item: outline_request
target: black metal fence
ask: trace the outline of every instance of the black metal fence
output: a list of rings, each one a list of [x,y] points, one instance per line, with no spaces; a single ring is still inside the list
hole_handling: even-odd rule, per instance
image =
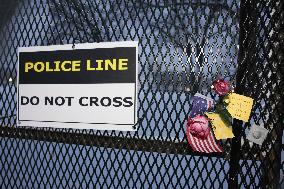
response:
[[[284,188],[283,114],[283,44],[284,38],[283,19],[283,2],[279,0],[238,0],[150,1],[118,0],[102,1],[80,0],[0,0],[0,7],[0,118],[0,188],[7,188]],[[28,46],[112,41],[139,40],[139,83],[138,132],[130,132],[21,127],[16,127],[16,80],[17,46]],[[218,74],[229,79],[238,93],[253,97],[255,101],[250,121],[246,124],[236,121],[232,122],[236,138],[221,142],[226,151],[222,154],[201,154],[192,151],[187,143],[185,135],[185,125],[191,106],[189,98],[197,92],[217,98],[210,88],[211,84]],[[248,130],[252,124],[262,125],[270,131],[262,147],[248,142],[245,137]]]

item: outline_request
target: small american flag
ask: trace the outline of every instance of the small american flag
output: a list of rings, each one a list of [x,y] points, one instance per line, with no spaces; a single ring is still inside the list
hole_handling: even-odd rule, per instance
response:
[[[194,151],[205,153],[219,152],[223,152],[223,151],[222,147],[217,144],[213,134],[211,130],[206,139],[201,139],[193,136],[189,131],[189,127],[187,127],[186,131],[187,139],[189,143],[193,150]],[[192,118],[199,114],[204,114],[204,112],[208,111],[213,105],[213,99],[207,97],[201,94],[197,93],[192,97],[192,104],[193,104],[192,108],[190,112],[190,117]]]

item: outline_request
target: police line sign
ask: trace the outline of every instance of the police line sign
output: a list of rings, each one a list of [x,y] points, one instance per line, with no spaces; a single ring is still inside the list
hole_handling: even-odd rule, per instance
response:
[[[62,128],[96,129],[103,130],[113,130],[132,131],[137,129],[133,126],[137,123],[137,74],[138,42],[130,41],[124,42],[112,42],[69,45],[42,46],[34,47],[19,47],[18,52],[19,59],[18,66],[18,92],[17,121],[19,126],[53,127]]]

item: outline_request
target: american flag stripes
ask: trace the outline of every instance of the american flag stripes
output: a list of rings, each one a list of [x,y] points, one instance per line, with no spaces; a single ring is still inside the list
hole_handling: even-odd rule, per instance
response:
[[[187,127],[186,131],[187,139],[189,143],[193,150],[194,151],[196,151],[204,153],[223,152],[223,150],[221,146],[217,144],[213,134],[211,130],[210,133],[206,139],[201,139],[194,136],[189,132],[189,127]],[[213,99],[207,97],[201,94],[197,93],[192,97],[192,108],[190,113],[190,117],[192,118],[199,114],[203,114],[213,106]]]

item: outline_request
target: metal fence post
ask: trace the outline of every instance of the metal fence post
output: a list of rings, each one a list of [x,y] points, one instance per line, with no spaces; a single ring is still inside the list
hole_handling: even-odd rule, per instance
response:
[[[245,72],[249,64],[249,60],[245,58],[246,52],[247,54],[246,49],[248,45],[248,41],[247,36],[248,38],[250,30],[249,28],[250,22],[249,24],[250,2],[247,0],[242,0],[240,6],[239,35],[239,45],[238,64],[238,68],[239,66],[236,76],[236,87],[235,91],[240,94],[242,94],[244,82]],[[238,173],[240,168],[239,161],[241,158],[241,134],[242,128],[241,126],[242,122],[235,119],[232,125],[235,137],[232,140],[232,144],[231,149],[229,165],[230,164],[229,172],[228,185],[230,189],[240,188],[238,186]]]

